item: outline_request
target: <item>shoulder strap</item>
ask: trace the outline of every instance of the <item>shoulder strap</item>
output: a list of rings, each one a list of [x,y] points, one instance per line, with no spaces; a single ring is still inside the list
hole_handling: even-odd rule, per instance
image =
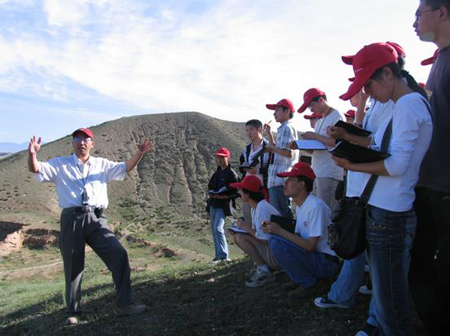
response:
[[[366,185],[362,194],[360,198],[360,202],[361,204],[366,205],[368,202],[376,182],[378,178],[378,175],[372,175]],[[380,151],[385,152],[386,152],[389,145],[390,140],[392,132],[392,126],[393,120],[392,117],[383,135]]]

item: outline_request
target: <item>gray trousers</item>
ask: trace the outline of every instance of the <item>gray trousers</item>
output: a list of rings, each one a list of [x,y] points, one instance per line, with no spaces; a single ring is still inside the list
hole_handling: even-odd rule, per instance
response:
[[[337,206],[337,202],[335,198],[335,193],[339,182],[340,181],[332,178],[319,177],[315,179],[313,186],[313,195],[314,195],[322,199],[330,208],[332,210]]]
[[[77,313],[81,312],[81,285],[84,272],[85,258],[85,244],[87,243],[103,261],[111,272],[116,290],[117,298],[116,303],[118,307],[123,307],[129,305],[131,301],[130,267],[127,252],[107,225],[106,217],[97,218],[94,213],[85,213],[75,212],[74,208],[63,209],[61,216],[61,227],[59,244],[64,266],[67,309],[69,313]]]

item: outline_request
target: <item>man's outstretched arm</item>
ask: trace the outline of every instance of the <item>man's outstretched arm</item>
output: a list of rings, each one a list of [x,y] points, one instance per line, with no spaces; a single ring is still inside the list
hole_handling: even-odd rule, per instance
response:
[[[40,149],[41,141],[41,137],[39,137],[37,141],[36,138],[33,134],[33,136],[30,141],[28,148],[28,168],[30,172],[35,173],[39,173],[39,166],[37,158],[37,153]]]
[[[135,154],[129,159],[125,162],[127,167],[126,171],[127,173],[134,169],[134,168],[139,162],[146,153],[150,152],[153,148],[153,144],[147,139],[145,139],[143,143],[139,145],[137,145],[137,150]]]

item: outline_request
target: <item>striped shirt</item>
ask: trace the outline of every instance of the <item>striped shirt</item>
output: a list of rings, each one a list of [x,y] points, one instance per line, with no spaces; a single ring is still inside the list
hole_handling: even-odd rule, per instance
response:
[[[268,188],[283,185],[284,179],[276,176],[277,173],[289,171],[292,167],[298,160],[298,150],[291,150],[292,156],[289,158],[276,153],[274,153],[274,159],[273,163],[269,165],[268,180]],[[289,149],[288,144],[292,141],[298,140],[298,135],[296,130],[292,124],[290,120],[283,123],[277,130],[276,140],[275,147],[282,149]]]

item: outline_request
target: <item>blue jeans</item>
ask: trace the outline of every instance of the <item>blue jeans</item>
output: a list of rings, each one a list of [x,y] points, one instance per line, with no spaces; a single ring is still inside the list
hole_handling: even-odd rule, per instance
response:
[[[325,254],[314,251],[313,252],[309,252],[284,238],[273,235],[269,241],[271,250],[279,266],[284,270],[285,270],[291,281],[304,287],[311,287],[315,285],[319,279],[326,279],[332,277],[336,272],[339,265],[338,263],[327,258]]]
[[[224,229],[225,221],[225,216],[223,208],[215,208],[211,206],[210,209],[210,213],[211,225],[215,250],[215,259],[224,259],[228,258],[228,247],[227,243]]]
[[[289,197],[285,196],[284,193],[284,189],[283,185],[279,185],[281,186],[275,186],[268,189],[269,195],[269,203],[273,206],[280,212],[281,216],[285,217],[292,220],[294,218],[293,217],[290,205],[290,201]]]
[[[393,212],[369,205],[367,210],[366,225],[366,236],[369,246],[367,255],[371,270],[375,311],[379,325],[381,335],[412,335],[412,330],[409,306],[408,274],[410,261],[410,252],[416,228],[416,216],[414,210],[403,212]]]
[[[362,285],[364,278],[364,271],[366,260],[366,253],[364,252],[352,259],[345,261],[337,279],[332,285],[327,295],[329,299],[337,303],[350,307],[354,305],[359,287]],[[372,297],[369,309],[369,317],[367,322],[374,326],[378,326],[378,324],[375,313],[375,301]]]

